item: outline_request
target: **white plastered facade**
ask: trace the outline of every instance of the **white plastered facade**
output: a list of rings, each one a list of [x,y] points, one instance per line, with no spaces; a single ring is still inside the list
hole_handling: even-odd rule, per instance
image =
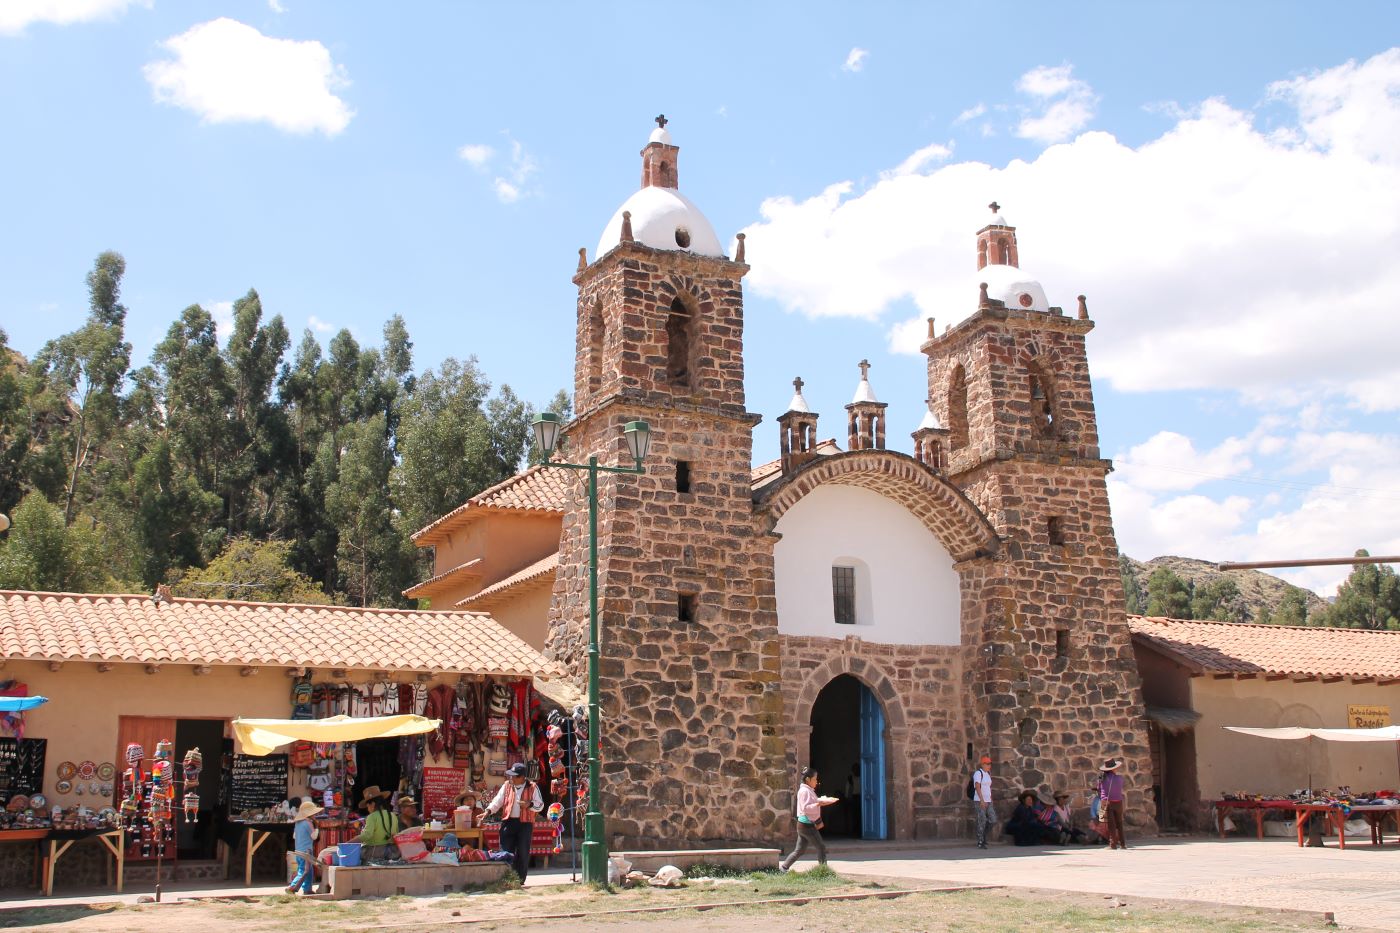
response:
[[[774,529],[781,535],[774,552],[779,634],[842,638],[854,635],[867,642],[898,645],[956,645],[960,643],[960,588],[951,555],[924,525],[897,502],[863,487],[833,484],[815,488],[784,514]],[[856,583],[856,624],[835,623],[831,567],[854,566]]]

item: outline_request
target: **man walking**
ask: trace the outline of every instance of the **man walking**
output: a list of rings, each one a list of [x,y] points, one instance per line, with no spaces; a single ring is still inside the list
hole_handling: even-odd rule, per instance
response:
[[[986,839],[988,828],[994,824],[997,818],[992,804],[990,768],[992,763],[990,757],[984,755],[980,761],[980,765],[972,774],[973,800],[974,807],[977,847],[984,850],[988,848]]]

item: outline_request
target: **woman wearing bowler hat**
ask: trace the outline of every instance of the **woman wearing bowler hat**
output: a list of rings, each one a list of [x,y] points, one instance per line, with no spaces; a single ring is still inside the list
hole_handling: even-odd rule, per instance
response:
[[[1117,757],[1106,760],[1102,766],[1099,783],[1100,809],[1100,820],[1106,823],[1110,849],[1126,849],[1123,818],[1124,810],[1124,778],[1118,773],[1123,763],[1122,759]]]

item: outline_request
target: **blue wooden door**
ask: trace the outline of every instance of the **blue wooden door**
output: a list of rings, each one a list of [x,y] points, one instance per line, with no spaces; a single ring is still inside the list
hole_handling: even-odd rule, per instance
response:
[[[885,721],[882,708],[878,700],[868,688],[862,684],[860,694],[860,740],[861,818],[862,839],[883,839],[887,838],[886,789],[884,732]]]

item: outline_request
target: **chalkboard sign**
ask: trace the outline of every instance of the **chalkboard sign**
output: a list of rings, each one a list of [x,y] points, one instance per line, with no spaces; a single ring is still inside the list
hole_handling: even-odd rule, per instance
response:
[[[235,814],[250,810],[272,807],[287,799],[288,775],[288,756],[284,754],[264,756],[235,755],[232,768],[229,810]]]

